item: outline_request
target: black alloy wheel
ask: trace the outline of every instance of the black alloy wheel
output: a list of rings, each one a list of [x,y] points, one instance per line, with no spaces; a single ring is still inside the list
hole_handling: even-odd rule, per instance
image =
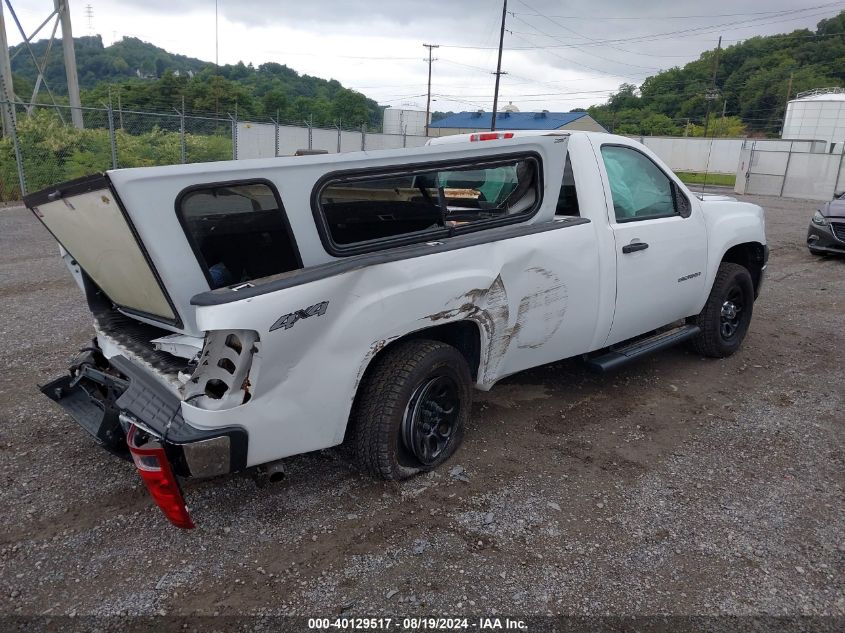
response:
[[[447,447],[457,426],[461,411],[459,387],[450,376],[441,375],[432,378],[418,387],[412,396],[405,414],[402,427],[402,438],[404,446],[422,465],[429,466],[437,461]]]
[[[720,313],[720,332],[723,339],[727,341],[737,334],[741,327],[744,315],[743,313],[744,301],[742,290],[737,284],[730,288],[726,298],[722,305]]]

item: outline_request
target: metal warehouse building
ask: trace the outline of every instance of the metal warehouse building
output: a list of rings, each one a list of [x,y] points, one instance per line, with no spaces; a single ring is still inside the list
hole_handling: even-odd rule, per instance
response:
[[[544,110],[540,112],[519,112],[507,111],[497,112],[497,130],[572,130],[606,132],[604,128],[585,112],[571,112],[567,113],[551,112]],[[475,132],[490,130],[492,116],[492,112],[477,111],[458,113],[429,124],[429,136],[442,136]]]

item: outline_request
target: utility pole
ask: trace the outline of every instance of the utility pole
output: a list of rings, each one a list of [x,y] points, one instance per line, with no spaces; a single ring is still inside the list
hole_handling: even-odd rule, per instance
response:
[[[215,65],[219,70],[219,42],[218,19],[218,0],[215,0]]]
[[[720,129],[720,133],[724,135],[724,131],[726,111],[727,100],[726,98],[723,102],[723,108],[721,118]]]
[[[66,71],[68,95],[71,108],[71,116],[74,126],[79,129],[84,128],[82,112],[74,44],[71,25],[71,21],[68,0],[54,0],[54,5],[61,22],[64,59]]]
[[[429,44],[423,44],[424,47],[428,48],[428,82],[427,99],[425,125],[425,136],[428,137],[429,133],[430,110],[431,96],[432,63],[434,60],[432,56],[432,50],[435,48],[439,48],[439,45]]]
[[[215,110],[215,119],[219,118],[219,42],[218,19],[218,0],[215,0],[215,70],[214,74]]]
[[[12,131],[15,123],[14,94],[10,64],[9,51],[6,35],[5,24],[2,1],[0,1],[0,100],[7,102],[0,106],[3,136],[8,137],[12,135]]]
[[[781,128],[781,135],[785,127],[787,113],[788,111],[788,107],[791,95],[794,75],[794,72],[791,72],[788,83],[785,106],[782,125]]]
[[[491,123],[491,131],[495,131],[496,127],[497,110],[500,79],[502,74],[501,67],[503,44],[507,11],[507,0],[503,0],[503,6],[499,45],[498,52],[498,58],[495,83],[493,107]]]
[[[710,91],[706,94],[707,103],[707,107],[705,119],[705,124],[703,136],[705,139],[707,136],[709,125],[709,118],[712,100],[716,98],[716,80],[719,63],[719,58],[720,54],[722,37],[719,36],[718,44],[716,49],[714,67]]]

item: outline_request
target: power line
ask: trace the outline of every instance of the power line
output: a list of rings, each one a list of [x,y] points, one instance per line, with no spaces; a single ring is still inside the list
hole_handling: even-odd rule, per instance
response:
[[[553,15],[548,17],[566,19],[578,19],[594,21],[597,20],[646,20],[653,21],[657,19],[661,20],[670,19],[694,19],[724,17],[735,17],[753,15],[762,15],[779,14],[786,10],[774,10],[776,11],[752,12],[748,13],[718,14],[680,15],[666,15],[642,16],[604,16],[594,15],[590,16],[566,15]],[[824,5],[819,5],[819,7],[839,5],[844,3],[840,2],[834,2]]]
[[[600,69],[578,61],[568,58],[553,50],[548,50],[547,53],[566,62],[570,65],[573,66],[586,68],[595,72],[614,77],[625,79],[632,79],[631,77],[617,73],[614,73]],[[520,36],[516,35],[517,38],[527,42],[529,41]]]
[[[522,4],[533,11],[540,16],[545,18],[554,24],[579,38],[588,40],[594,43],[598,41],[594,38],[578,33],[567,26],[554,19],[544,15],[535,9],[523,0],[518,1]],[[648,70],[658,70],[657,68],[651,67],[645,67],[615,60],[597,55],[596,53],[591,53],[591,55],[610,62]],[[559,38],[546,34],[548,37],[552,37],[560,42]],[[575,47],[579,50],[584,51],[579,47]],[[529,24],[533,28],[537,28],[533,25]],[[609,45],[610,48],[617,48]]]
[[[570,48],[576,48],[580,46],[592,46],[631,42],[641,42],[658,41],[664,39],[676,39],[671,36],[677,35],[681,36],[690,33],[698,33],[717,32],[721,30],[728,31],[802,19],[827,14],[827,10],[811,16],[803,16],[793,17],[782,20],[773,20],[766,22],[759,22],[760,18],[728,22],[716,25],[710,25],[657,33],[621,38],[598,40],[576,44],[566,44],[520,47],[513,47],[508,50],[528,50]],[[822,7],[827,7],[831,5],[817,5],[819,6],[781,12],[781,15],[793,14],[810,11],[814,11]],[[468,49],[487,49],[488,47],[465,45],[448,45],[441,45],[445,48]]]

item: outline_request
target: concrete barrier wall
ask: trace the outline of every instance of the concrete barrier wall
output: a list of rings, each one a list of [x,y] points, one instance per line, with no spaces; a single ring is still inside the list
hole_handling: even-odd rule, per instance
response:
[[[738,162],[744,139],[712,139],[685,137],[678,138],[666,137],[633,137],[657,154],[661,159],[675,171],[682,171],[703,172],[732,174],[736,172]]]
[[[788,141],[777,139],[710,139],[690,137],[633,137],[654,152],[674,171],[708,172],[737,175],[736,192],[743,193],[795,197],[824,200],[845,187],[845,169],[841,154],[825,153],[825,143],[812,141]],[[263,123],[239,122],[237,136],[237,158],[254,158],[290,155],[301,149],[309,149],[309,131],[307,127],[278,125],[278,154],[276,150],[276,125]],[[426,137],[420,136],[374,133],[350,130],[312,128],[310,132],[310,148],[329,151],[329,153],[418,147],[426,142]]]
[[[241,159],[292,155],[298,150],[309,149],[309,131],[308,127],[282,125],[278,126],[278,154],[276,150],[276,126],[272,124],[248,122],[239,122],[237,133],[237,157]],[[373,133],[359,131],[318,128],[311,128],[310,149],[325,150],[330,153],[385,149],[395,149],[405,147],[416,147],[424,144],[427,139],[419,136]]]
[[[674,170],[683,171],[722,173],[735,173],[744,139],[718,139],[651,137],[632,137],[646,145]],[[416,147],[424,145],[428,138],[421,136],[374,133],[344,130],[340,134],[340,152]],[[271,124],[247,122],[239,122],[238,127],[238,158],[270,157],[275,155],[275,126]],[[280,125],[279,130],[279,155],[290,155],[301,149],[309,148],[307,127]],[[311,128],[311,149],[325,149],[332,154],[338,151],[338,131],[334,129]]]

